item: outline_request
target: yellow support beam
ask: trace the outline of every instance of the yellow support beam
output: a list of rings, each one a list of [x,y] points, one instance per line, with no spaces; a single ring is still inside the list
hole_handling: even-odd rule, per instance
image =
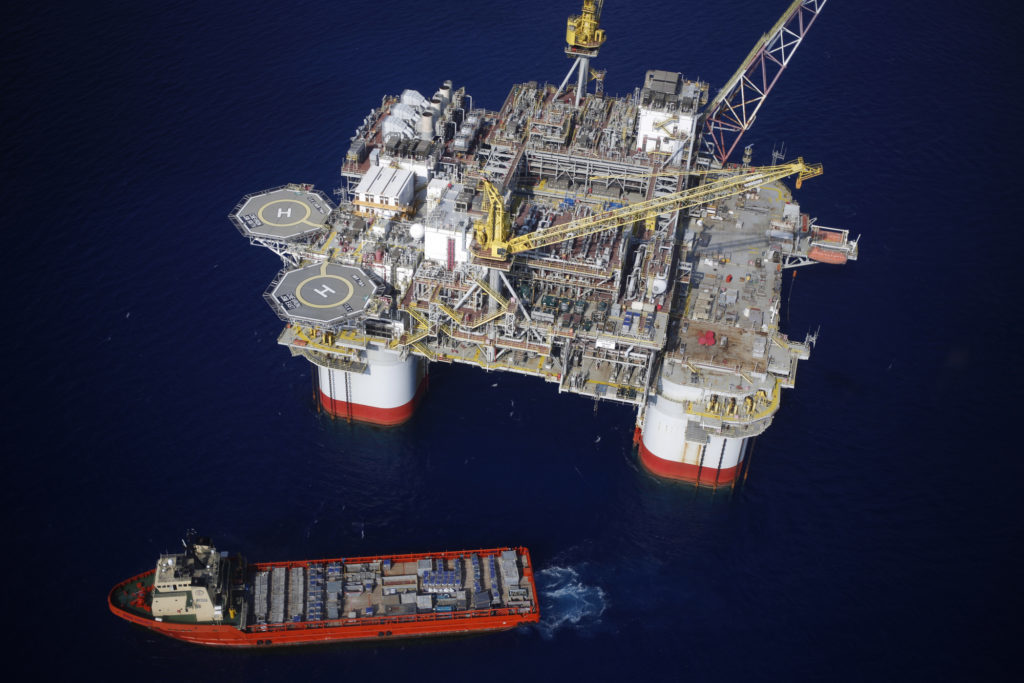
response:
[[[413,349],[414,349],[427,358],[431,361],[437,361],[438,357],[427,347],[421,343],[418,342],[411,345]]]
[[[440,309],[440,310],[457,323],[462,324],[463,322],[463,316],[446,304],[439,301],[434,302]]]
[[[502,307],[507,307],[508,301],[503,297],[492,289],[486,281],[482,279],[474,279],[474,282]]]
[[[503,307],[490,314],[480,319],[475,321],[471,325],[467,325],[469,329],[474,329],[494,320],[502,316],[507,311],[507,307]]]
[[[429,328],[430,324],[428,320],[420,313],[410,306],[411,307],[403,307],[399,309],[407,313],[417,322],[424,327]]]

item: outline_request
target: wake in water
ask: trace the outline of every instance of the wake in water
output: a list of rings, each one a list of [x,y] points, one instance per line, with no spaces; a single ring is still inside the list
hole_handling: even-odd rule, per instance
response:
[[[600,618],[607,607],[605,592],[599,587],[586,585],[582,582],[577,571],[571,567],[551,567],[539,571],[534,575],[540,602],[541,619],[537,627],[542,636],[547,639],[553,638],[556,631],[563,628],[572,628],[585,631],[589,626],[600,623]]]

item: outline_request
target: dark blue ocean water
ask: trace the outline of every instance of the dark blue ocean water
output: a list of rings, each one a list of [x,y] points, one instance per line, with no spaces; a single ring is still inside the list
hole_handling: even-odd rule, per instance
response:
[[[1019,63],[1010,3],[830,1],[748,135],[762,164],[776,142],[826,168],[796,196],[821,222],[863,233],[861,262],[799,271],[785,328],[796,336],[821,326],[820,342],[770,430],[759,440],[745,487],[713,494],[656,480],[641,470],[631,446],[633,411],[565,395],[538,381],[455,367],[433,367],[428,397],[411,423],[390,431],[329,422],[315,412],[309,367],[274,344],[280,325],[259,295],[280,266],[273,254],[247,245],[225,218],[242,194],[288,182],[310,182],[330,191],[352,130],[381,96],[412,88],[428,94],[449,77],[485,107],[496,109],[516,80],[560,81],[569,65],[562,52],[565,18],[579,2],[250,2],[113,2],[18,9],[4,21],[2,51],[6,348],[4,440],[7,499],[4,612],[18,656],[6,658],[5,671],[48,678],[286,680],[335,677],[441,680],[1006,680],[1020,672],[1015,638],[1021,622],[1020,297],[1019,133],[1013,92]],[[149,635],[109,615],[104,598],[114,582],[146,568],[190,526],[260,561],[525,543],[538,564],[544,621],[540,627],[480,637],[251,653],[212,652]],[[610,37],[598,60],[610,93],[630,92],[649,68],[677,69],[720,86],[788,4],[781,0],[664,3],[608,1],[603,23]]]

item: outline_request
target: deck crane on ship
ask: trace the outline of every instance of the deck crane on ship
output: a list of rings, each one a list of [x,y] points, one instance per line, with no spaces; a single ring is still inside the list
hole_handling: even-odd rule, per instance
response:
[[[429,363],[465,363],[489,371],[516,372],[556,384],[558,392],[631,405],[637,410],[635,438],[641,463],[658,476],[717,486],[741,480],[753,439],[766,430],[816,337],[792,340],[779,328],[782,270],[814,263],[842,264],[858,258],[858,242],[845,229],[824,227],[802,210],[783,180],[795,176],[796,188],[822,168],[798,160],[768,167],[728,161],[826,0],[794,0],[712,99],[708,83],[666,70],[648,70],[636,89],[623,97],[605,95],[602,74],[589,67],[607,37],[600,25],[603,1],[586,0],[566,24],[566,54],[575,61],[560,85],[531,81],[514,85],[498,111],[480,108],[466,91],[445,80],[431,97],[412,90],[385,97],[359,125],[343,163],[340,205],[306,185],[287,185],[246,196],[230,215],[242,235],[281,256],[283,267],[264,295],[286,326],[277,341],[314,365],[318,408],[347,420],[393,426],[411,417],[426,388]]]

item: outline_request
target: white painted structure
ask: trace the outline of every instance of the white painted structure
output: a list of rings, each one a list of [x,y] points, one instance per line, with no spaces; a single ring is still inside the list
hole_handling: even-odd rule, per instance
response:
[[[456,265],[469,261],[469,250],[473,235],[472,222],[467,213],[455,210],[455,199],[463,189],[463,185],[447,183],[443,187],[438,185],[428,186],[428,192],[438,193],[436,204],[424,226],[424,258],[446,264],[450,261]]]
[[[636,144],[639,151],[669,155],[691,147],[696,133],[699,103],[703,92],[699,83],[685,80],[680,73],[657,70],[647,71],[644,87],[641,91],[638,111]]]
[[[667,154],[673,154],[684,141],[688,140],[695,134],[696,116],[676,112],[672,113],[650,108],[640,108],[638,118],[638,129],[637,140],[638,148],[645,152],[660,151]]]
[[[355,188],[353,204],[360,207],[360,214],[372,215],[390,219],[411,211],[414,198],[414,174],[410,171],[399,168],[371,166]]]
[[[662,472],[672,471],[676,478],[695,481],[699,478],[701,483],[729,483],[735,478],[747,452],[750,438],[734,438],[705,433],[694,419],[686,415],[683,403],[662,395],[651,397],[647,405],[641,437],[642,448],[647,451],[645,463],[658,474],[658,465],[650,462],[651,456],[664,462]]]
[[[317,366],[321,405],[337,417],[349,417],[354,420],[384,425],[397,424],[406,420],[413,414],[417,393],[425,381],[427,373],[427,362],[416,356],[408,355],[404,360],[398,352],[380,348],[370,348],[360,353],[360,358],[367,366],[362,372],[352,372]]]

